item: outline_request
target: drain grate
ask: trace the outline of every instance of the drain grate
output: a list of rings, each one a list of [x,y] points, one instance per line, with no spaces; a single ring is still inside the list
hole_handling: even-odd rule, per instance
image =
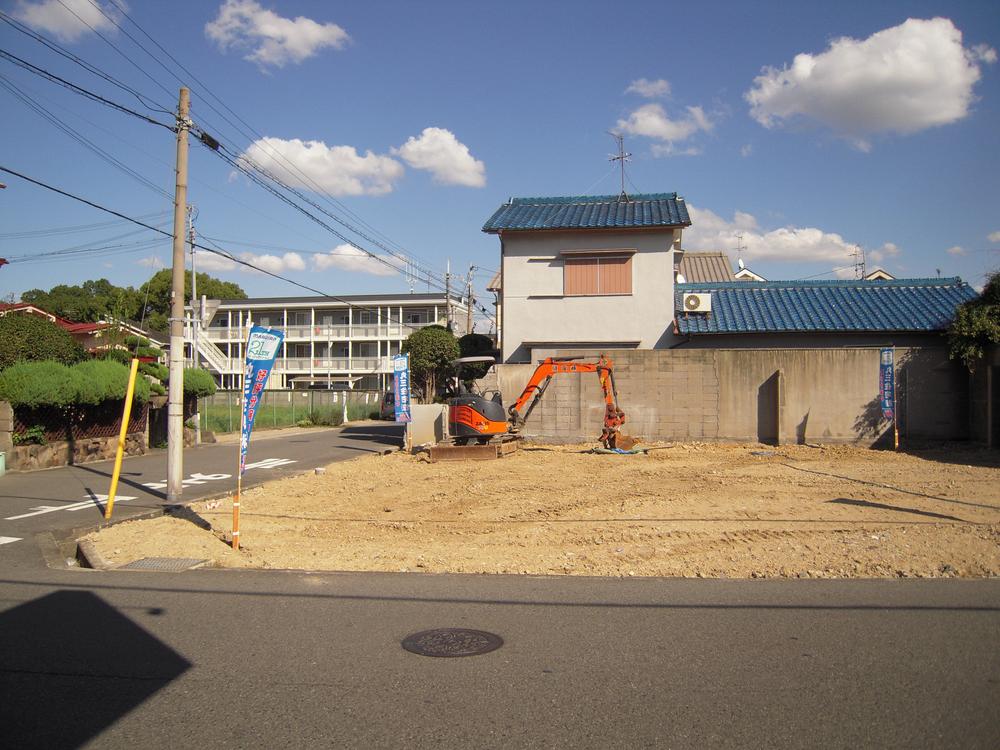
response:
[[[182,571],[197,567],[207,562],[205,559],[191,558],[146,557],[121,566],[117,569],[122,570],[146,570],[172,572]]]
[[[435,657],[458,657],[471,656],[488,653],[501,647],[504,643],[502,638],[498,635],[484,631],[460,628],[444,628],[424,631],[409,635],[402,642],[402,646],[405,650],[420,655]]]

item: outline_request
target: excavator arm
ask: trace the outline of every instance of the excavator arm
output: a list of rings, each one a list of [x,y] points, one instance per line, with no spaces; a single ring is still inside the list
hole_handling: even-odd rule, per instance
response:
[[[602,354],[598,362],[583,362],[568,358],[547,358],[538,365],[519,397],[508,409],[510,431],[514,433],[519,431],[555,376],[564,373],[598,373],[605,401],[604,427],[599,441],[607,448],[629,450],[639,441],[622,433],[621,428],[626,419],[625,413],[618,407],[616,390],[613,377],[613,363]]]

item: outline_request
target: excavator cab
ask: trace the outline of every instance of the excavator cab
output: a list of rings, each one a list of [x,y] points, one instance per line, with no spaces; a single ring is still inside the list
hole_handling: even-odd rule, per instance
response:
[[[472,365],[495,364],[495,358],[487,356],[475,356],[456,359],[450,363],[456,368],[457,394],[448,400],[448,432],[456,444],[463,445],[471,441],[484,444],[494,438],[508,433],[507,415],[503,407],[500,391],[495,390],[478,393],[472,388],[467,387],[462,374]]]

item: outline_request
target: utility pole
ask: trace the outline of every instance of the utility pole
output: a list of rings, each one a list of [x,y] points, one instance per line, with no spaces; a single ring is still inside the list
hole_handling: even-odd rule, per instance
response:
[[[183,491],[183,380],[184,358],[184,273],[185,269],[184,244],[188,170],[188,131],[190,126],[189,111],[189,90],[183,86],[179,92],[176,147],[176,173],[173,232],[171,301],[169,323],[170,338],[169,353],[167,503],[180,502]]]
[[[473,332],[473,288],[472,283],[474,266],[470,264],[467,280],[467,317],[466,334],[469,334]]]
[[[198,345],[198,340],[201,320],[197,306],[196,263],[194,219],[198,210],[191,204],[187,208],[188,226],[188,239],[191,255],[191,311],[191,330],[192,362],[194,367],[200,367],[200,359]],[[199,410],[196,408],[194,416],[195,445],[200,445],[201,441],[200,418]]]
[[[446,327],[448,331],[452,331],[451,291],[450,293],[451,286],[450,283],[451,279],[450,268],[450,259],[448,259],[446,267]]]

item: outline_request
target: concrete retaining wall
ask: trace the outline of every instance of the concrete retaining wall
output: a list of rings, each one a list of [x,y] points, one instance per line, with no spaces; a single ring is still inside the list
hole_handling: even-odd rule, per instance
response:
[[[827,349],[732,350],[685,349],[606,352],[612,358],[620,404],[629,416],[625,432],[652,440],[724,440],[780,443],[851,442],[870,444],[887,439],[889,425],[881,420],[878,398],[879,348]],[[949,440],[969,438],[968,377],[964,369],[949,360],[945,348],[896,349],[899,423],[902,439]],[[603,419],[603,399],[597,375],[558,375],[526,423],[524,435],[553,442],[590,441],[599,436]],[[532,374],[535,365],[500,365],[497,378],[506,405],[512,403]]]

